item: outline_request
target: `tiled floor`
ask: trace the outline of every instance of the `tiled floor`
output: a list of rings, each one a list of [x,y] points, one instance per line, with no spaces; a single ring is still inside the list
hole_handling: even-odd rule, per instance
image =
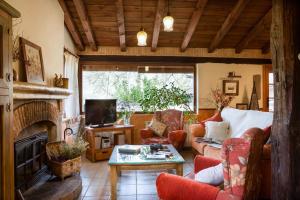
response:
[[[153,200],[158,199],[157,197],[155,184],[156,178],[162,171],[122,171],[122,175],[118,179],[118,200]],[[81,175],[83,183],[83,187],[80,199],[87,200],[110,200],[110,178],[109,167],[106,161],[99,162],[93,163],[88,160],[84,158],[82,166]],[[193,170],[193,157],[191,151],[182,151],[182,155],[186,161],[184,165],[184,175],[188,174],[189,172]],[[175,171],[170,171],[170,173],[175,173]]]

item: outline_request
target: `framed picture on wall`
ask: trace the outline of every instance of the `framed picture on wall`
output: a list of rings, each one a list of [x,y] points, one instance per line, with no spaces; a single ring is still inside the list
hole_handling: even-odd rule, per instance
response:
[[[22,52],[23,58],[23,62],[25,66],[25,70],[26,74],[27,82],[32,83],[36,83],[43,84],[45,83],[44,68],[43,63],[42,52],[41,47],[23,38],[20,38],[20,45]]]
[[[236,109],[244,110],[248,110],[248,104],[246,103],[237,103],[236,105]]]
[[[226,95],[234,96],[238,96],[239,94],[239,81],[237,80],[223,80],[223,93]]]

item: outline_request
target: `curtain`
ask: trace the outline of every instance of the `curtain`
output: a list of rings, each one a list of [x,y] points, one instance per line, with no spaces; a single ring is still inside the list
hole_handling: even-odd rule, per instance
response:
[[[76,117],[80,115],[79,98],[78,76],[78,65],[79,59],[74,56],[70,54],[67,52],[64,53],[65,61],[65,77],[69,79],[69,89],[72,93],[65,101],[65,117],[67,118],[71,118]]]

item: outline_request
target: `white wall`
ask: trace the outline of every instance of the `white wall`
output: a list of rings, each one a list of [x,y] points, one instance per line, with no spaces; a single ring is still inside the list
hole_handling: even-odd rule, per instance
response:
[[[74,50],[73,44],[70,38],[66,32],[64,25],[64,15],[62,10],[57,0],[7,0],[7,2],[21,12],[21,20],[14,20],[14,24],[20,21],[22,22],[13,27],[13,35],[19,35],[32,42],[40,46],[41,45],[43,58],[45,74],[45,78],[48,85],[52,85],[53,81],[54,74],[57,73],[62,74],[64,61],[63,56],[65,42],[70,50]]]
[[[64,44],[65,48],[66,48],[72,52],[72,53],[76,53],[77,51],[74,43],[66,27],[64,29]]]
[[[263,67],[262,65],[240,64],[232,64],[210,63],[198,63],[197,66],[197,78],[198,84],[197,82],[198,92],[198,108],[202,109],[207,108],[215,108],[213,104],[209,101],[210,93],[211,89],[220,88],[222,91],[222,84],[223,80],[227,79],[228,72],[234,71],[236,75],[241,75],[243,78],[237,78],[233,80],[239,80],[239,96],[235,96],[230,106],[236,107],[236,103],[248,103],[250,102],[253,85],[253,75],[257,75],[257,74],[261,75],[261,84],[262,82],[262,71]],[[262,97],[259,101],[260,108],[262,106]],[[262,90],[262,83],[261,85],[261,92]]]

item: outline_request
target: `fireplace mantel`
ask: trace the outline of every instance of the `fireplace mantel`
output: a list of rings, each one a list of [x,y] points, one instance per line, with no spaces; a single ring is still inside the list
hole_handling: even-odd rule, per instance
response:
[[[61,99],[65,99],[72,93],[67,89],[55,87],[52,87],[44,85],[35,84],[23,82],[14,82],[13,85],[13,98],[16,99],[54,99],[58,100]]]

